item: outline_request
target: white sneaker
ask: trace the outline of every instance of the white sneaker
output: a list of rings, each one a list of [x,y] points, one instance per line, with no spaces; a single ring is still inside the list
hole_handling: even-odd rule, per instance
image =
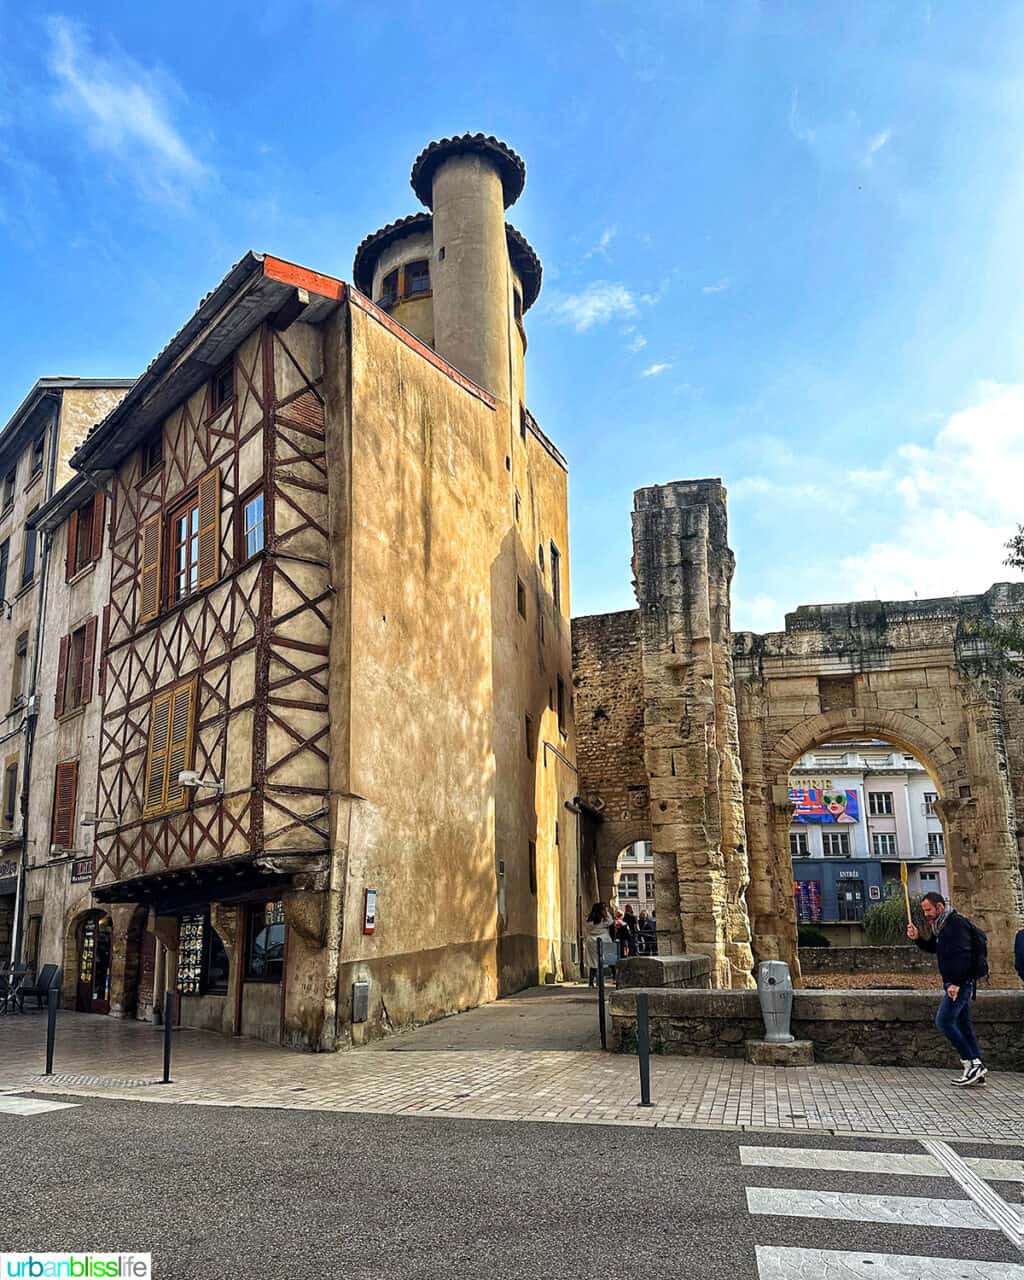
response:
[[[968,1064],[962,1077],[953,1081],[953,1085],[964,1087],[983,1084],[987,1071],[980,1059]]]
[[[971,1069],[972,1063],[971,1059],[961,1059],[962,1067],[962,1072],[961,1076],[951,1081],[952,1084],[963,1085],[967,1080]]]

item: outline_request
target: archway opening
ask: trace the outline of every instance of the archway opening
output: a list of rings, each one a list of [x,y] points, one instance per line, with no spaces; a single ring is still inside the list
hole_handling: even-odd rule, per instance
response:
[[[112,918],[103,910],[90,910],[80,917],[75,926],[76,980],[75,1007],[78,1012],[108,1013],[110,1009],[110,995],[113,930]]]
[[[926,762],[905,746],[882,737],[831,737],[807,749],[791,763],[789,774],[789,820],[786,832],[800,945],[863,946],[870,940],[863,922],[873,906],[895,896],[902,899],[904,869],[909,893],[916,898],[933,889],[950,898],[950,880],[940,786]]]
[[[613,910],[617,908],[635,920],[636,954],[657,954],[655,863],[651,840],[636,840],[621,849],[616,859],[613,896],[611,904]]]

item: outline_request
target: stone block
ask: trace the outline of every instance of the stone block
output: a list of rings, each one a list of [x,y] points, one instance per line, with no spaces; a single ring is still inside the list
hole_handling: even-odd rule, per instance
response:
[[[797,1040],[787,1043],[781,1043],[748,1039],[745,1043],[746,1061],[754,1065],[778,1067],[796,1067],[814,1065],[814,1051],[812,1042],[808,1040]]]
[[[882,710],[913,710],[917,705],[917,693],[913,690],[893,690],[889,691],[881,690],[876,695],[878,708]]]
[[[616,966],[616,987],[620,990],[631,988],[672,988],[709,989],[711,984],[711,963],[707,955],[686,955],[673,956],[641,956],[629,958]]]

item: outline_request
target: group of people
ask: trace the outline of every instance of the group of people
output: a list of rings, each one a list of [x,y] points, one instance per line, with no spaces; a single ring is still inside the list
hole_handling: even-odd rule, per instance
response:
[[[615,943],[618,959],[645,954],[656,954],[657,949],[655,913],[641,910],[637,916],[630,903],[623,910],[613,904],[607,905],[602,902],[596,902],[587,918],[585,929],[585,941],[586,959],[589,975],[589,985],[593,986],[596,980],[599,961],[598,954],[599,940],[609,939]]]

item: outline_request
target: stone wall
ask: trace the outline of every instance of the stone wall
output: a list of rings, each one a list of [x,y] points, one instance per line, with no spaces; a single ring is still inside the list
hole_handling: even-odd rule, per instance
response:
[[[799,955],[803,975],[816,974],[878,973],[885,974],[935,970],[934,957],[914,946],[893,945],[889,946],[837,947],[825,948],[801,947]]]
[[[956,1067],[956,1054],[934,1026],[939,993],[858,991],[798,992],[794,996],[792,1034],[813,1043],[816,1062],[899,1066]],[[746,1039],[760,1039],[765,1035],[756,992],[740,992],[655,989],[648,991],[651,1043],[654,1052],[687,1056],[744,1058]],[[1024,990],[1020,991],[982,991],[972,1007],[973,1022],[988,1066],[1003,1070],[1024,1071]],[[622,1052],[636,1049],[636,990],[615,990],[610,999],[612,1022],[611,1047]]]
[[[617,990],[629,988],[682,988],[707,990],[711,988],[711,962],[707,956],[685,956],[637,956],[618,963],[615,969],[615,981]]]

